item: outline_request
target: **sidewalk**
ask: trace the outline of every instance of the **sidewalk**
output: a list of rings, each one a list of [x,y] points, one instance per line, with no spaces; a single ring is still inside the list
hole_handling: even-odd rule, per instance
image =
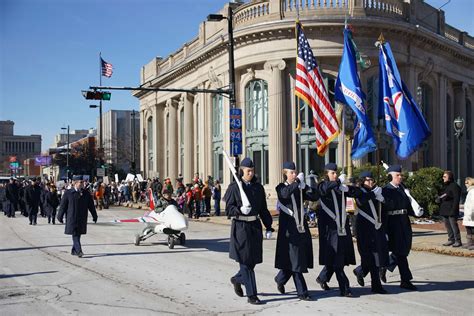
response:
[[[412,225],[413,235],[412,250],[417,251],[423,251],[447,255],[465,257],[474,257],[474,252],[466,249],[441,246],[447,241],[447,235],[445,230],[443,224],[424,225],[415,224]],[[198,219],[192,219],[191,221],[207,222],[220,225],[229,225],[230,227],[231,221],[225,215],[221,216],[202,217]],[[276,212],[271,212],[274,217],[274,227],[277,232],[278,229],[278,220]],[[310,228],[311,235],[315,238],[319,237],[317,228]],[[466,242],[465,236],[466,236],[465,230],[460,225],[461,231],[461,237],[463,242]],[[133,205],[132,207],[134,208],[147,209],[143,206]]]

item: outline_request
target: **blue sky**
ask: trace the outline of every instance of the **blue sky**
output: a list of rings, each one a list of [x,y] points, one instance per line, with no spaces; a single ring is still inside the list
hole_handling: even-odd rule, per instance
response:
[[[71,129],[87,129],[95,126],[98,115],[98,109],[89,109],[88,105],[95,103],[84,100],[80,91],[99,84],[99,51],[105,60],[115,65],[112,78],[103,78],[102,85],[119,86],[138,86],[141,67],[157,56],[166,56],[179,48],[184,43],[197,36],[199,23],[210,13],[215,13],[228,1],[222,0],[0,0],[0,120],[15,120],[15,135],[41,134],[43,138],[42,151],[51,145],[55,135],[61,131],[61,127],[70,125]],[[443,8],[448,24],[474,35],[474,23],[472,17],[474,10],[474,0],[453,0]],[[103,111],[114,109],[138,109],[138,100],[125,91],[114,91],[110,102],[104,101]],[[434,8],[442,5],[449,0],[427,0]]]

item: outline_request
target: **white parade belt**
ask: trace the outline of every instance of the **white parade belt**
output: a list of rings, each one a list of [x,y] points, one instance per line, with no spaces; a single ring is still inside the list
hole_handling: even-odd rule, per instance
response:
[[[257,220],[260,218],[257,216],[245,216],[239,215],[238,217],[234,217],[233,219],[239,221],[252,222]]]

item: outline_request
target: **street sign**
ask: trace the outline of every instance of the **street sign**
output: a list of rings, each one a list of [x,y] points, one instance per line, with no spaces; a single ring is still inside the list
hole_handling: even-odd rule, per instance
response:
[[[100,177],[104,177],[105,175],[105,169],[103,168],[97,168],[97,176]]]
[[[230,118],[230,131],[231,151],[231,155],[242,155],[242,110],[240,109],[234,108],[230,110],[229,116]]]

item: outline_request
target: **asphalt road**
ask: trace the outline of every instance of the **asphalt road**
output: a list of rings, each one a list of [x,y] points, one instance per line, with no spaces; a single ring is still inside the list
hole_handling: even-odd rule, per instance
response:
[[[346,267],[346,273],[350,279],[355,298],[340,298],[335,277],[330,284],[332,291],[323,292],[315,281],[319,266],[305,275],[313,301],[305,302],[297,300],[292,281],[288,282],[286,295],[278,294],[273,279],[277,272],[273,266],[276,240],[264,240],[264,263],[257,266],[256,273],[259,296],[266,304],[258,306],[251,305],[234,294],[229,278],[236,272],[238,265],[228,257],[229,226],[191,221],[185,246],[176,245],[174,249],[168,249],[165,236],[155,236],[137,246],[133,245],[134,234],[139,231],[143,224],[116,224],[109,222],[114,219],[141,216],[143,211],[120,208],[99,212],[99,223],[88,225],[88,234],[82,237],[84,257],[80,258],[69,255],[72,242],[70,236],[64,235],[64,225],[48,225],[46,219],[40,217],[37,226],[30,226],[24,217],[9,219],[0,215],[0,315],[154,315],[158,314],[195,315],[236,315],[251,314],[268,315],[341,314],[426,315],[468,315],[474,310],[474,259],[412,251],[409,260],[419,291],[409,292],[399,289],[399,273],[389,274],[385,288],[391,293],[387,295],[375,295],[370,293],[370,278],[366,278],[366,287],[362,288],[358,286],[352,273],[353,267]],[[314,253],[318,254],[318,239],[313,239]]]

